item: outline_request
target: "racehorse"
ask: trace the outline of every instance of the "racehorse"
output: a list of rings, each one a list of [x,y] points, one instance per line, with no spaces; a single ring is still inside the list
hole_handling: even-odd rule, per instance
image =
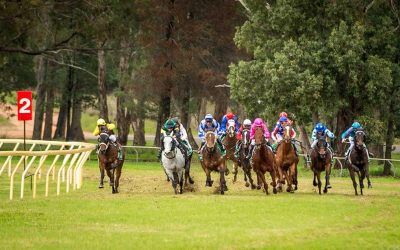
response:
[[[249,188],[250,184],[252,189],[255,189],[256,187],[253,182],[253,180],[251,176],[251,171],[252,167],[248,158],[247,157],[249,151],[250,141],[250,131],[248,130],[243,130],[242,134],[241,145],[242,145],[239,151],[239,166],[241,166],[244,172],[244,176],[245,186]],[[250,183],[246,180],[249,179]]]
[[[361,195],[363,195],[363,190],[364,186],[363,181],[365,177],[367,177],[368,183],[368,188],[372,187],[369,177],[369,165],[367,151],[364,145],[365,138],[365,134],[363,130],[359,130],[355,132],[355,144],[346,162],[346,166],[348,167],[351,179],[352,179],[353,185],[355,191],[355,195],[358,195],[357,188],[357,183],[355,179],[355,172],[359,178],[359,183],[360,187]]]
[[[109,133],[107,130],[103,130],[99,136],[99,148],[98,157],[100,173],[100,181],[99,188],[103,188],[104,184],[103,182],[105,174],[104,172],[106,171],[108,176],[110,179],[110,186],[112,186],[112,193],[118,193],[119,183],[122,168],[125,158],[125,154],[126,153],[122,152],[122,160],[118,160],[118,146],[114,143],[110,142],[109,137]]]
[[[314,173],[313,184],[314,187],[318,185],[319,193],[321,196],[321,189],[322,183],[320,179],[320,175],[322,171],[325,171],[325,180],[326,180],[324,189],[323,190],[324,193],[327,193],[329,187],[330,189],[331,187],[329,182],[331,170],[331,166],[332,154],[328,148],[328,145],[326,141],[323,137],[319,137],[315,148],[312,149],[311,154],[311,168]],[[318,182],[317,184],[316,179],[317,177]]]
[[[207,131],[205,137],[205,141],[206,141],[205,145],[200,152],[202,156],[201,166],[206,174],[206,186],[212,187],[213,182],[211,179],[211,172],[216,171],[220,173],[220,193],[223,194],[225,193],[223,192],[228,190],[226,184],[224,173],[226,172],[226,163],[225,159],[218,148],[216,143],[217,141],[216,135],[211,131]]]
[[[163,140],[164,144],[164,149],[162,153],[162,157],[161,159],[165,172],[172,183],[172,186],[176,195],[178,193],[177,186],[179,182],[179,193],[182,194],[183,190],[183,180],[185,169],[185,158],[181,151],[177,147],[177,142],[172,136],[166,135]]]
[[[254,139],[255,139],[255,147],[252,154],[251,163],[253,170],[257,175],[257,189],[261,189],[261,182],[263,183],[265,192],[268,196],[268,185],[266,181],[265,174],[267,171],[270,173],[272,180],[271,184],[273,187],[273,193],[275,194],[277,193],[276,184],[276,164],[274,155],[272,151],[266,144],[266,140],[264,136],[262,128],[256,128]]]
[[[276,158],[277,167],[280,180],[278,184],[278,190],[282,192],[282,185],[285,184],[285,177],[287,182],[287,187],[286,192],[294,192],[297,188],[297,166],[299,159],[292,144],[290,133],[292,129],[291,125],[286,125],[284,133],[284,137],[281,141],[277,147]],[[293,189],[292,184],[296,185],[293,191]]]
[[[235,150],[237,141],[235,130],[235,122],[233,119],[229,119],[231,120],[228,120],[227,133],[222,142],[226,150],[225,160],[231,160],[233,163],[233,173],[234,175],[233,182],[236,182],[237,178],[238,170],[239,163],[234,154],[235,154]]]

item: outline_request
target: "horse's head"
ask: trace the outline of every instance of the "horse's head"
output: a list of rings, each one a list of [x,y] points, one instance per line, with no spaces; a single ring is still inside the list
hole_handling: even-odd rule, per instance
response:
[[[175,152],[176,146],[176,142],[174,138],[170,136],[166,135],[163,140],[164,146],[164,154],[167,158],[171,159],[175,157],[176,150]]]
[[[357,149],[362,150],[364,147],[365,136],[366,136],[364,131],[362,130],[357,130],[355,133],[355,145]]]
[[[248,148],[250,144],[250,131],[246,129],[247,130],[243,130],[242,135],[242,143],[244,148]]]
[[[208,131],[205,136],[206,146],[206,148],[209,153],[214,151],[215,150],[216,140],[216,136],[214,132],[212,131]]]
[[[285,126],[284,127],[284,139],[286,143],[290,141],[291,139],[291,135],[292,127],[291,125],[287,125]]]
[[[234,137],[235,135],[235,127],[236,125],[234,120],[233,119],[229,119],[231,120],[228,120],[227,127],[227,135],[230,137]]]
[[[257,127],[255,130],[254,138],[255,142],[255,144],[259,146],[260,145],[264,142],[265,138],[264,137],[264,133],[262,128],[261,127]]]
[[[316,146],[318,153],[319,157],[323,159],[325,159],[327,151],[327,144],[326,140],[322,137],[318,138],[317,146]]]
[[[99,143],[99,149],[100,153],[104,154],[106,151],[108,147],[109,143],[109,134],[105,132],[101,132],[98,139]]]

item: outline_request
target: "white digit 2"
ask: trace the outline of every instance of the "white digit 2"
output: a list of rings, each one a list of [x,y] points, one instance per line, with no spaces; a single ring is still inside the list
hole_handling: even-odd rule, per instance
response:
[[[21,107],[19,113],[23,114],[32,112],[30,110],[26,110],[30,107],[31,103],[30,99],[26,98],[22,98],[19,103],[19,104],[23,105],[25,105]]]

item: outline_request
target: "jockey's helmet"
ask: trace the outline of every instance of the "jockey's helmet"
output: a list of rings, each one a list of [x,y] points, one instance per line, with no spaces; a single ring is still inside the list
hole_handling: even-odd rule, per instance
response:
[[[353,129],[357,129],[361,127],[361,124],[358,122],[354,122],[352,125]]]
[[[213,121],[213,116],[211,114],[207,114],[205,117],[205,120],[211,122]]]
[[[230,120],[228,119],[233,119],[234,118],[234,114],[232,112],[228,112],[226,115],[227,119]]]
[[[256,118],[254,121],[254,125],[257,127],[259,127],[263,125],[263,120],[260,118]]]
[[[175,126],[175,122],[171,119],[170,119],[166,121],[165,126],[167,129],[173,129]]]
[[[287,117],[287,113],[285,112],[281,112],[279,115],[279,117]]]
[[[288,121],[287,117],[283,116],[281,117],[280,117],[279,121],[280,123],[287,122],[288,122]]]
[[[317,123],[315,128],[317,132],[323,132],[325,130],[325,126],[321,123]]]
[[[251,120],[247,119],[245,119],[243,123],[244,126],[251,126],[252,122],[251,124]]]
[[[106,123],[104,119],[101,118],[97,120],[97,126],[106,125]]]

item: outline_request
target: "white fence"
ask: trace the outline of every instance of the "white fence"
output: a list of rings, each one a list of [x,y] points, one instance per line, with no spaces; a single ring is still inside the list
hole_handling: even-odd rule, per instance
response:
[[[39,140],[26,140],[27,147],[27,151],[23,151],[24,140],[20,139],[0,139],[0,157],[5,159],[0,168],[0,176],[7,171],[9,181],[10,193],[9,197],[12,201],[14,190],[14,182],[18,175],[21,179],[20,199],[22,199],[24,195],[25,178],[30,176],[33,177],[32,192],[33,199],[36,197],[37,185],[38,180],[42,175],[42,171],[46,173],[45,196],[49,196],[49,190],[50,174],[54,182],[57,168],[57,195],[60,195],[61,182],[65,182],[66,186],[66,192],[70,192],[70,185],[72,185],[73,190],[81,188],[82,182],[82,167],[90,155],[91,151],[95,149],[95,145],[90,143],[76,142],[43,141]],[[46,160],[49,156],[55,156],[50,165]],[[3,151],[7,146],[12,147],[12,151]],[[64,155],[62,162],[59,158]],[[25,166],[23,170],[21,166]]]

